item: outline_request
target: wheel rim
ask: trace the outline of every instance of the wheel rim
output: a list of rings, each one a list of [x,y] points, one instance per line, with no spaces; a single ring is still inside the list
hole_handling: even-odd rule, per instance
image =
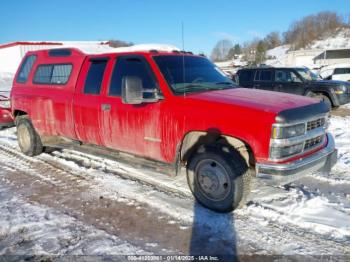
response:
[[[18,134],[18,138],[19,144],[22,150],[22,151],[26,152],[25,151],[29,150],[30,146],[30,135],[29,131],[24,125],[20,125],[18,128],[17,132]]]
[[[230,192],[231,184],[230,177],[225,168],[221,164],[214,160],[210,159],[206,159],[199,162],[197,166],[195,171],[195,175],[197,179],[198,188],[202,194],[206,196],[209,200],[218,201],[222,200],[226,198]]]

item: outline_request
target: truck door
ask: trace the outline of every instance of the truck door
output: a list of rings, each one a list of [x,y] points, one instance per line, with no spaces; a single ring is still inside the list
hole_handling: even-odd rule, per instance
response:
[[[276,69],[275,74],[275,81],[277,89],[276,91],[290,93],[294,94],[303,95],[304,91],[304,84],[297,74],[290,69]]]
[[[272,69],[267,69],[265,70],[258,70],[255,76],[255,80],[254,83],[253,88],[258,89],[273,91],[274,91],[273,71]]]
[[[102,57],[93,57],[85,61],[78,81],[77,88],[74,99],[74,108],[75,128],[78,139],[84,142],[98,145],[102,144],[100,125],[101,127],[101,93],[105,71],[108,62],[108,58]]]
[[[254,80],[254,76],[256,71],[255,70],[247,69],[243,69],[239,71],[238,72],[238,76],[239,86],[249,88],[253,88]]]
[[[150,89],[157,87],[158,84],[149,64],[143,56],[137,55],[125,55],[121,56],[117,56],[112,69],[110,83],[102,99],[101,128],[103,145],[107,147],[119,150],[137,155],[144,156],[158,160],[163,160],[161,155],[162,131],[160,124],[160,114],[162,105],[164,101],[160,101],[151,103],[144,103],[137,105],[123,104],[121,95],[122,85],[122,81],[125,76],[136,76],[141,78],[143,83],[143,88]]]

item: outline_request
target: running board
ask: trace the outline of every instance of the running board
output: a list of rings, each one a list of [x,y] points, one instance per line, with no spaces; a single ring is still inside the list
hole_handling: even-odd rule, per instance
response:
[[[127,164],[132,165],[136,168],[142,169],[143,168],[147,168],[170,176],[172,177],[177,175],[175,165],[169,164],[138,156],[108,148],[98,146],[90,144],[84,144],[80,141],[70,139],[62,137],[43,137],[42,142],[45,147],[57,148],[58,149],[70,149],[85,153],[92,155],[101,156],[111,160],[116,160]]]
[[[43,146],[48,147],[58,148],[63,149],[73,148],[73,147],[82,145],[82,142],[75,140],[59,136],[42,136],[41,139]]]

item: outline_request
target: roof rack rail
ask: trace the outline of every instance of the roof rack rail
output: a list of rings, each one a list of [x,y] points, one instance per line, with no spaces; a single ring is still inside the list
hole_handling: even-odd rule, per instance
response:
[[[180,53],[180,51],[178,50],[172,50],[172,52],[176,53]]]
[[[150,52],[153,53],[159,53],[158,50],[154,49],[151,49]]]

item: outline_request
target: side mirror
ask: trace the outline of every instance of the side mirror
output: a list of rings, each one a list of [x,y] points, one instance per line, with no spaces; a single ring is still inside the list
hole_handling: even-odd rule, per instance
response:
[[[122,102],[125,104],[140,104],[144,102],[157,102],[160,98],[158,94],[158,90],[156,88],[152,89],[144,89],[143,87],[142,80],[140,77],[136,76],[125,76],[122,80]],[[144,93],[151,94],[150,98],[144,98]],[[149,95],[146,96],[149,97]]]
[[[142,79],[138,77],[134,76],[127,76],[122,78],[122,102],[125,104],[141,104],[143,101],[143,90]]]

